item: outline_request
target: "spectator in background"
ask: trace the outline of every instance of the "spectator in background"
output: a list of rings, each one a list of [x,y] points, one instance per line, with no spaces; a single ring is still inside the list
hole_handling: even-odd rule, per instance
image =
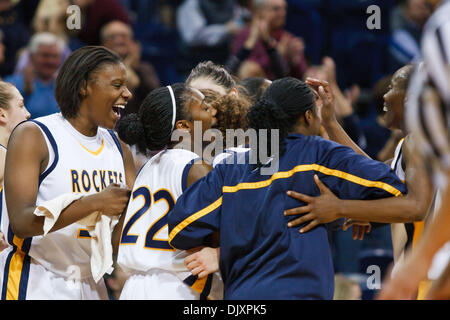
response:
[[[82,26],[80,31],[78,32],[77,37],[80,42],[76,46],[89,45],[100,45],[100,31],[103,26],[109,22],[116,20],[118,20],[128,24],[130,23],[129,18],[125,9],[118,0],[72,0],[72,3],[80,7],[82,15]]]
[[[361,288],[359,284],[355,281],[341,274],[335,274],[335,288],[334,293],[333,300],[361,300],[362,294]]]
[[[5,61],[5,47],[3,43],[3,40],[4,36],[2,31],[0,29],[0,67]],[[1,80],[1,76],[0,78]]]
[[[263,75],[255,73],[255,69],[251,68],[252,74],[242,74],[243,77],[259,76],[263,76],[271,80],[277,78],[271,63],[270,52],[274,47],[284,60],[287,67],[287,75],[300,79],[302,78],[305,71],[306,71],[307,65],[304,55],[304,44],[301,38],[296,37],[290,33],[283,29],[286,22],[286,15],[287,5],[285,0],[254,0],[253,16],[258,16],[262,19],[261,36],[259,40],[255,45],[248,59],[250,61],[258,64],[264,73]],[[250,35],[250,27],[247,27],[235,37],[232,48],[232,54],[236,54],[244,45]],[[244,63],[241,68],[248,67]]]
[[[247,10],[239,5],[233,0],[185,0],[177,10],[176,14],[177,26],[182,41],[185,47],[180,54],[183,58],[183,66],[180,66],[180,73],[184,74],[188,74],[192,68],[200,62],[210,60],[218,64],[224,64],[229,56],[231,42],[233,38],[238,32],[242,30],[245,21],[249,15]]]
[[[356,142],[361,149],[365,149],[367,146],[367,141],[358,116],[354,111],[353,104],[357,98],[352,95],[358,95],[357,91],[355,94],[347,93],[353,90],[347,90],[345,94],[340,88],[337,82],[336,71],[336,66],[334,60],[330,57],[324,57],[322,60],[322,65],[315,65],[308,68],[305,73],[306,78],[312,78],[326,81],[330,84],[330,88],[335,96],[335,111],[337,119],[341,123],[343,128],[352,140]],[[356,85],[356,90],[359,90]]]
[[[9,0],[0,0],[0,29],[3,33],[3,43],[5,47],[5,61],[0,67],[0,77],[5,77],[12,74],[17,60],[17,54],[20,49],[26,45],[29,39],[29,31],[21,16],[17,6],[13,6],[13,1]]]
[[[30,53],[30,59],[28,64],[20,74],[13,75],[5,78],[4,81],[14,84],[22,95],[33,119],[60,111],[54,96],[55,81],[58,70],[62,62],[62,52],[64,48],[64,41],[55,35],[50,33],[37,33],[31,39],[28,49]]]
[[[258,62],[252,61],[248,59],[252,53],[256,45],[261,42],[267,50],[267,54],[269,58],[269,65],[274,78],[281,78],[288,74],[288,66],[286,62],[279,53],[275,45],[271,46],[270,43],[270,36],[267,22],[259,14],[255,14],[252,18],[249,28],[248,36],[243,45],[234,55],[232,53],[225,64],[226,69],[232,74],[236,75],[239,79],[256,78],[265,78],[265,72]]]
[[[67,8],[71,3],[67,0],[41,0],[36,10],[36,12],[32,20],[32,26],[35,33],[44,32],[49,32],[57,35],[67,40],[66,15]]]
[[[141,48],[139,43],[134,40],[132,28],[121,21],[112,21],[103,26],[100,33],[102,45],[115,52],[122,58],[127,69],[128,85],[129,90],[133,93],[133,97],[129,101],[125,110],[125,114],[133,113],[137,113],[142,102],[148,94],[154,89],[160,87],[160,81],[153,66],[149,63],[141,60]]]
[[[425,0],[406,0],[394,10],[392,12],[390,19],[392,33],[392,37],[390,43],[389,50],[391,57],[392,70],[396,70],[401,67],[417,59],[421,56],[420,49],[420,43],[422,35],[422,30],[431,13],[431,9],[427,5]]]
[[[18,13],[22,18],[23,23],[25,24],[28,29],[30,29],[34,15],[39,4],[42,0],[14,0],[10,1],[16,6],[16,9]]]
[[[66,12],[67,8],[70,3],[66,0],[41,0],[34,15],[32,25],[35,33],[39,33],[48,32],[56,35],[65,40],[64,47],[62,54],[62,59],[63,61],[71,54],[71,50],[67,44],[68,39],[66,24]],[[30,56],[29,48],[26,48],[19,54],[17,63],[14,70],[14,74],[21,74],[25,68],[29,64]]]

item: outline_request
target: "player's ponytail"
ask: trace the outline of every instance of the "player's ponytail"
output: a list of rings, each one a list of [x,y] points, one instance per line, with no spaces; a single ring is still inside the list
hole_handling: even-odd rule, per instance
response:
[[[247,116],[250,128],[257,130],[258,143],[258,147],[261,147],[259,139],[260,135],[258,130],[267,129],[267,147],[268,155],[274,156],[274,149],[271,143],[271,134],[273,134],[273,130],[278,130],[279,136],[279,152],[280,156],[284,154],[286,147],[285,139],[289,133],[293,131],[294,124],[298,121],[299,117],[309,110],[313,109],[315,105],[315,100],[312,90],[303,82],[295,78],[287,77],[275,81],[269,86],[262,96],[250,109]],[[257,152],[258,156],[258,166],[262,166],[260,159],[260,152]]]
[[[118,134],[121,140],[126,143],[130,145],[138,145],[138,149],[141,151],[145,150],[145,143],[143,138],[144,136],[144,128],[140,118],[137,113],[132,113],[122,118],[118,124],[117,129]]]
[[[136,144],[140,152],[144,153],[148,150],[153,151],[158,151],[164,149],[170,144],[175,121],[185,119],[184,105],[181,98],[186,86],[180,82],[171,86],[158,88],[149,93],[142,103],[139,110],[138,114],[131,114],[120,120],[118,127],[118,133],[120,138],[125,142],[132,145]]]

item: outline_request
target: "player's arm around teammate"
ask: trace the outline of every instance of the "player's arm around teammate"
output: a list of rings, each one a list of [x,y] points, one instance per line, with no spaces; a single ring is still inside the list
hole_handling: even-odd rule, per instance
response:
[[[375,200],[344,200],[337,198],[316,176],[315,181],[321,193],[319,197],[313,197],[293,191],[289,191],[288,195],[307,204],[302,207],[286,210],[286,215],[288,216],[304,214],[302,216],[291,221],[289,226],[297,226],[310,221],[308,225],[301,229],[302,232],[307,232],[319,224],[333,221],[340,218],[345,218],[362,221],[367,221],[385,223],[400,223],[405,222],[420,221],[424,219],[431,201],[433,195],[430,188],[424,187],[429,184],[429,180],[421,167],[411,155],[411,152],[408,147],[404,146],[404,157],[407,164],[406,177],[406,182],[408,193],[401,197],[390,198]]]
[[[303,214],[303,216],[290,222],[290,226],[294,227],[310,221],[308,225],[300,230],[304,232],[308,231],[322,223],[327,223],[343,217],[356,220],[386,223],[419,221],[424,219],[433,196],[429,179],[420,161],[413,157],[409,139],[407,139],[403,146],[404,161],[406,165],[405,176],[408,192],[406,196],[376,200],[340,200],[316,177],[315,181],[321,193],[319,197],[314,198],[294,191],[289,191],[288,195],[308,204],[302,207],[287,210],[285,214],[289,216]],[[336,122],[333,110],[333,99],[328,83],[324,81],[315,80],[308,82],[309,85],[318,87],[318,91],[323,104],[322,109],[322,120],[326,127],[330,127],[332,123]],[[346,145],[352,146],[352,143],[345,143],[348,138],[344,132],[341,137]]]

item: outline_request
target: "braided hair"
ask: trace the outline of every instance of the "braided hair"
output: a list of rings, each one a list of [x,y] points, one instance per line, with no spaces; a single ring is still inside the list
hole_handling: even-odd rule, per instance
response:
[[[162,150],[170,144],[171,140],[171,136],[174,128],[173,121],[173,101],[169,87],[160,87],[150,92],[144,100],[141,105],[138,113],[133,113],[126,116],[120,120],[117,129],[119,137],[126,143],[130,145],[137,145],[139,151],[145,154],[147,150],[154,151]],[[175,121],[186,119],[187,115],[184,109],[184,103],[182,96],[186,89],[185,85],[180,82],[170,86],[174,95],[176,107],[176,114]]]

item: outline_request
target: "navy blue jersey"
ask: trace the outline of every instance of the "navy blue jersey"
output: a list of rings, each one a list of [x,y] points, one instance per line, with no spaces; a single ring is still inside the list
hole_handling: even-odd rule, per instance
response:
[[[279,170],[271,176],[261,175],[260,170],[249,164],[219,164],[206,176],[195,183],[182,194],[168,217],[169,231],[169,242],[174,248],[187,249],[203,245],[208,242],[213,232],[220,231],[220,267],[225,287],[224,299],[333,299],[334,273],[326,226],[322,225],[304,234],[300,234],[298,228],[288,228],[286,223],[294,218],[283,216],[284,210],[300,206],[305,204],[286,195],[286,190],[293,190],[316,197],[320,193],[313,179],[314,173],[341,199],[374,199],[393,196],[401,196],[406,187],[386,164],[358,155],[351,149],[316,136],[304,136],[300,134],[288,135],[286,152],[279,160]],[[248,153],[234,155],[238,157]]]

